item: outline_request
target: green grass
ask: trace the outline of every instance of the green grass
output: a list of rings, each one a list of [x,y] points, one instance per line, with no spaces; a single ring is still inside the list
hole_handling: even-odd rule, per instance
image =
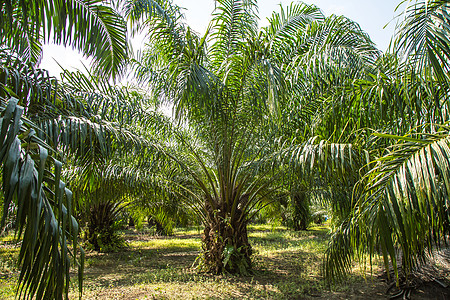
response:
[[[15,295],[16,288],[18,275],[17,258],[19,254],[20,246],[21,245],[14,240],[14,235],[11,234],[6,236],[0,237],[0,299],[13,299]]]
[[[364,276],[357,272],[349,277],[349,281],[330,290],[321,277],[321,264],[328,241],[328,227],[313,227],[308,231],[294,232],[282,227],[267,225],[251,225],[249,229],[249,238],[253,248],[254,275],[243,277],[228,275],[215,276],[198,272],[193,266],[201,248],[201,239],[202,229],[197,227],[176,229],[173,237],[153,237],[141,232],[130,230],[123,232],[129,246],[127,250],[114,253],[106,253],[88,252],[86,256],[86,267],[83,299],[267,299],[365,299],[365,297],[384,299],[379,284],[364,280]],[[14,263],[18,253],[18,247],[11,237],[0,238],[0,264],[3,276],[0,280],[0,299],[13,299],[18,270]],[[74,277],[70,295],[72,299],[77,299],[77,284]]]

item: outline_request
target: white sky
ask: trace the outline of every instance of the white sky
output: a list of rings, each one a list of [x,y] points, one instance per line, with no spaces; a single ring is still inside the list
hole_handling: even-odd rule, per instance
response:
[[[359,23],[362,29],[368,33],[379,49],[383,51],[387,50],[390,40],[394,32],[396,21],[392,19],[401,13],[401,9],[395,12],[395,8],[401,0],[304,0],[303,2],[310,4],[314,4],[323,10],[326,16],[333,14],[339,15],[343,15]],[[65,68],[70,70],[76,68],[83,69],[82,62],[88,65],[88,61],[79,53],[70,49],[66,49],[62,46],[54,45],[44,45],[44,54],[40,67],[49,70],[51,75],[56,76],[62,71],[55,60]],[[214,0],[174,0],[174,2],[185,9],[186,23],[197,32],[203,33],[209,23],[214,6]],[[267,18],[271,15],[273,11],[278,11],[280,2],[284,7],[290,4],[293,0],[258,0],[261,26],[267,25]],[[133,46],[135,50],[139,49],[142,44],[136,42]]]

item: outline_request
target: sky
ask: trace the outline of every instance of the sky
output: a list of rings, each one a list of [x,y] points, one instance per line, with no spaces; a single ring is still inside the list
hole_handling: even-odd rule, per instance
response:
[[[386,51],[395,28],[396,22],[394,18],[403,12],[400,8],[395,11],[398,4],[401,0],[303,0],[308,4],[313,4],[321,8],[326,16],[333,14],[338,15],[343,15],[357,22],[365,32],[367,32],[380,50]],[[67,49],[62,46],[50,44],[44,45],[43,56],[40,67],[49,70],[50,74],[57,77],[61,70],[57,63],[70,70],[79,69],[83,69],[83,64],[88,65],[90,61],[85,59],[82,54],[69,48]],[[196,31],[200,33],[204,33],[211,18],[211,14],[214,9],[214,0],[173,0],[179,6],[185,8],[184,12],[187,24]],[[260,19],[260,26],[264,26],[268,24],[267,19],[274,11],[280,11],[279,5],[286,6],[290,4],[292,0],[258,0]],[[138,41],[133,43],[133,48],[137,50],[143,45],[143,41]]]

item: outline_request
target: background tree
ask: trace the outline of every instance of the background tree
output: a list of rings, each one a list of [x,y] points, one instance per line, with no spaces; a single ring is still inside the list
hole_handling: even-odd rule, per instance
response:
[[[161,181],[155,180],[154,172],[160,174],[164,170],[167,160],[159,153],[158,143],[170,136],[172,124],[169,119],[155,110],[151,102],[142,91],[132,86],[116,86],[102,80],[100,76],[78,72],[72,73],[66,71],[63,75],[62,85],[71,96],[84,104],[85,113],[82,120],[73,116],[67,119],[63,117],[58,120],[51,120],[61,133],[59,144],[54,146],[64,154],[68,165],[65,174],[76,197],[76,212],[81,222],[86,225],[88,242],[98,251],[107,251],[124,246],[115,232],[119,229],[115,224],[124,208],[136,202],[143,204],[142,198],[152,201],[147,196],[156,189],[161,190]],[[74,136],[72,131],[66,127],[79,127]],[[94,135],[95,139],[87,137]]]
[[[342,16],[332,16],[313,22],[300,33],[291,57],[284,66],[283,71],[291,82],[290,95],[279,100],[281,122],[275,123],[274,131],[278,138],[290,147],[308,145],[311,138],[324,140],[320,143],[346,143],[355,139],[355,131],[368,126],[360,120],[358,111],[352,107],[340,91],[356,80],[368,78],[368,73],[375,68],[375,62],[380,53],[368,36],[356,23]],[[333,173],[334,167],[317,167],[315,172],[303,172],[304,166],[297,166],[290,164],[290,175],[283,178],[284,184],[288,185],[291,192],[290,212],[294,228],[305,230],[310,218],[310,204],[330,206],[329,214],[336,220],[345,217],[351,210],[351,196],[354,185],[359,178],[357,172],[345,173]],[[336,148],[332,147],[317,147],[326,151]],[[326,162],[334,165],[333,159]],[[278,17],[274,13],[273,20]]]

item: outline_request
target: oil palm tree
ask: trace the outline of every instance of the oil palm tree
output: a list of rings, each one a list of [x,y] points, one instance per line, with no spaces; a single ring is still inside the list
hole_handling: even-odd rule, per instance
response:
[[[167,161],[163,156],[158,155],[159,149],[157,145],[159,141],[170,138],[172,123],[162,113],[155,111],[153,105],[141,90],[130,85],[124,86],[116,86],[102,80],[102,77],[89,73],[86,69],[86,73],[65,71],[62,75],[62,86],[68,95],[84,104],[84,113],[80,116],[66,114],[56,119],[49,120],[50,124],[42,122],[43,127],[56,127],[60,133],[57,143],[52,143],[58,151],[63,152],[67,166],[63,174],[67,180],[76,200],[74,205],[78,218],[89,229],[87,234],[89,242],[98,251],[113,250],[120,239],[115,235],[114,222],[120,212],[136,203],[145,204],[142,198],[149,200],[145,195],[151,194],[150,190],[160,189],[161,182],[153,175],[162,173]],[[79,127],[71,131],[72,127]]]
[[[350,141],[354,142],[354,137],[349,134],[368,125],[361,122],[359,116],[360,112],[352,104],[353,100],[346,97],[347,92],[346,88],[355,81],[367,79],[370,72],[376,67],[375,63],[380,54],[367,34],[363,32],[357,23],[343,16],[332,15],[319,22],[312,24],[301,36],[302,45],[300,54],[286,67],[285,71],[294,83],[291,90],[292,96],[284,101],[280,101],[281,124],[276,129],[282,139],[294,145],[301,146],[311,138],[322,139],[325,144],[332,143],[343,144]],[[290,186],[292,203],[297,205],[291,205],[295,215],[301,217],[303,212],[308,213],[306,194],[315,200],[329,199],[326,203],[331,209],[333,220],[339,220],[351,211],[351,194],[354,183],[358,180],[357,171],[340,175],[323,172],[324,168],[317,168],[314,174],[306,174],[295,166],[291,166],[290,170],[292,175],[285,178],[285,183]],[[325,148],[333,149],[328,146],[321,150],[329,151]],[[354,158],[355,166],[358,159]],[[326,197],[319,196],[322,192]],[[325,170],[331,171],[332,167]]]
[[[289,35],[285,42],[294,40],[294,35],[314,20],[323,17],[317,8],[304,5],[291,6],[289,10],[272,31],[258,31],[256,9],[256,3],[252,1],[219,1],[206,36],[200,38],[188,27],[175,18],[169,22],[158,20],[149,23],[150,41],[149,46],[138,65],[137,72],[141,80],[147,80],[158,98],[164,97],[175,105],[177,117],[187,116],[188,126],[198,134],[194,140],[180,139],[180,143],[190,150],[183,156],[168,153],[195,182],[195,190],[187,189],[192,207],[201,218],[205,226],[203,242],[204,251],[203,264],[208,271],[219,273],[224,271],[246,273],[251,270],[251,247],[248,242],[246,225],[251,217],[249,213],[254,206],[268,198],[271,182],[268,169],[259,173],[254,170],[251,163],[257,159],[262,146],[269,143],[260,140],[264,112],[269,104],[275,110],[276,99],[283,89],[285,82],[272,52],[279,46],[283,46],[282,35]]]
[[[17,1],[5,0],[0,2],[0,44],[8,47],[16,53],[20,53],[21,59],[26,62],[30,62],[34,64],[39,62],[42,54],[42,44],[51,41],[67,46],[71,46],[78,49],[84,54],[93,58],[95,67],[102,75],[117,77],[123,73],[128,52],[126,25],[123,17],[112,7],[108,5],[103,1]]]
[[[251,247],[248,241],[246,225],[254,214],[254,208],[260,208],[274,199],[278,188],[276,179],[282,173],[278,163],[267,163],[277,159],[277,153],[289,156],[287,150],[274,147],[273,141],[280,136],[272,129],[274,117],[280,115],[281,105],[307,93],[300,70],[308,61],[325,61],[315,56],[321,50],[339,54],[342,59],[351,56],[371,60],[377,52],[370,41],[354,23],[338,18],[326,19],[317,7],[300,3],[291,5],[270,17],[269,26],[259,29],[258,25],[256,1],[244,0],[216,0],[216,9],[206,35],[200,37],[176,17],[171,20],[154,19],[148,22],[150,41],[140,60],[136,62],[136,72],[139,79],[149,84],[156,98],[173,104],[176,117],[196,135],[195,139],[180,138],[180,143],[189,149],[187,154],[178,155],[167,150],[168,154],[195,183],[195,187],[183,188],[190,196],[189,202],[205,224],[203,243],[204,252],[203,263],[207,270],[217,273],[225,271],[243,273],[251,271]],[[351,42],[356,37],[365,41],[364,47],[360,44]],[[335,60],[326,66],[337,67]],[[295,149],[305,146],[304,139]],[[354,34],[348,40],[344,38],[348,33]]]
[[[3,188],[5,197],[2,201],[3,212],[7,212],[13,200],[17,208],[17,227],[23,246],[19,262],[22,272],[19,280],[22,293],[39,298],[61,298],[68,293],[69,258],[80,250],[77,244],[79,226],[73,216],[78,210],[86,192],[95,193],[97,188],[104,192],[117,190],[109,194],[122,197],[133,192],[139,184],[139,172],[125,173],[122,165],[120,174],[109,171],[122,162],[128,161],[126,166],[152,170],[148,165],[154,165],[155,148],[152,143],[151,134],[157,132],[162,135],[170,124],[159,114],[148,109],[142,102],[142,94],[129,88],[118,88],[93,76],[89,78],[81,73],[64,73],[62,83],[47,75],[46,71],[36,69],[5,52],[0,76],[7,82],[0,89],[3,108],[3,132],[5,136],[3,147]],[[84,259],[80,260],[80,288]],[[73,252],[68,246],[69,239],[73,244]],[[7,214],[2,215],[2,229]],[[68,185],[64,183],[61,178],[67,179]],[[63,171],[61,160],[66,164]],[[49,241],[41,244],[36,240]],[[112,202],[113,208],[118,203]],[[135,120],[141,120],[138,125]]]
[[[2,164],[4,200],[3,205],[2,228],[9,211],[9,207],[13,201],[18,209],[16,213],[18,237],[23,239],[19,260],[21,271],[18,288],[20,295],[42,299],[62,299],[68,293],[70,256],[75,257],[80,250],[77,243],[78,225],[73,216],[72,193],[61,180],[62,166],[61,162],[67,158],[63,153],[66,149],[82,158],[87,152],[106,154],[111,153],[113,143],[136,144],[135,136],[119,127],[112,126],[108,122],[92,115],[90,96],[85,92],[86,99],[74,96],[74,90],[60,87],[57,81],[44,70],[35,69],[41,53],[41,44],[50,40],[77,48],[87,55],[94,56],[94,69],[101,75],[116,77],[123,71],[128,52],[125,21],[115,8],[100,1],[89,2],[45,1],[6,1],[0,1],[0,52],[2,84],[0,90],[2,121]],[[138,21],[140,15],[165,14],[164,1],[149,1],[122,2],[125,17]],[[79,263],[79,288],[82,292],[83,252],[81,248],[81,259]],[[73,244],[72,248],[68,247],[69,242]]]
[[[106,77],[116,79],[125,74],[129,52],[127,21],[131,24],[133,29],[132,33],[139,30],[142,20],[156,14],[167,17],[172,11],[179,9],[173,5],[168,6],[168,1],[160,0],[140,0],[136,1],[124,0],[114,2],[101,0],[87,1],[57,0],[59,1],[35,0],[20,1],[12,0],[1,0],[0,5],[0,45],[8,48],[19,55],[22,61],[38,65],[42,56],[42,45],[49,42],[69,46],[82,52],[85,56],[93,59],[93,69],[96,73]]]

